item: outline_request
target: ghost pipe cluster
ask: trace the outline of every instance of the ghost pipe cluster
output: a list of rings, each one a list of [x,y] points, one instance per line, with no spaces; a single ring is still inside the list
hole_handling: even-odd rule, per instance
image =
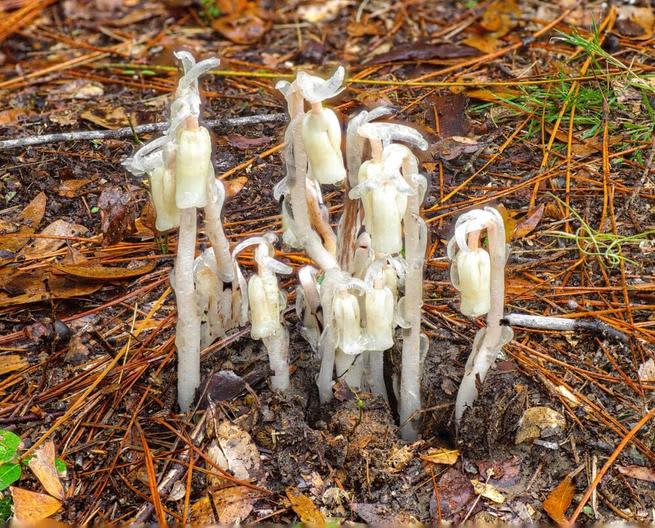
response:
[[[495,208],[488,207],[468,212],[460,216],[456,222],[455,234],[448,244],[447,251],[451,264],[451,279],[453,286],[461,292],[461,302],[460,311],[465,315],[473,317],[487,314],[487,326],[478,331],[473,342],[473,347],[466,364],[464,376],[458,391],[455,413],[456,423],[459,424],[466,408],[471,406],[478,394],[477,383],[482,383],[501,350],[502,346],[511,341],[513,334],[511,328],[501,325],[504,308],[504,270],[507,257],[504,223],[500,214]],[[487,235],[488,249],[483,248],[481,242],[484,231]]]
[[[335,113],[323,105],[324,101],[337,95],[342,89],[344,70],[340,66],[332,77],[326,80],[301,72],[293,82],[280,82],[277,86],[287,100],[290,122],[285,134],[286,146],[284,153],[286,176],[275,188],[274,195],[282,204],[283,240],[292,247],[302,248],[321,270],[305,267],[300,270],[296,306],[307,339],[320,356],[321,365],[317,380],[321,402],[332,399],[332,384],[335,378],[343,379],[354,389],[366,387],[386,397],[383,369],[383,352],[393,346],[396,326],[402,326],[403,345],[399,392],[401,425],[404,438],[416,438],[417,413],[420,408],[420,375],[427,341],[421,332],[422,283],[427,230],[420,216],[420,208],[427,186],[426,179],[419,174],[417,160],[406,144],[425,150],[428,144],[412,127],[372,121],[391,112],[385,108],[362,112],[351,119],[346,134],[346,169],[341,150],[341,126]],[[347,192],[344,210],[336,236],[331,227],[321,194],[321,184],[339,184],[343,183]],[[368,143],[370,159],[363,158]]]

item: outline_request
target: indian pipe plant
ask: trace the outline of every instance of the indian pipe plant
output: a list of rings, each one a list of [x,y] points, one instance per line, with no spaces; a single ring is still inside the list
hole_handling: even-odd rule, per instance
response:
[[[305,339],[321,360],[316,380],[321,403],[331,401],[334,380],[342,379],[354,390],[369,390],[387,399],[389,390],[395,390],[403,438],[410,440],[417,438],[422,364],[429,344],[421,331],[424,264],[428,232],[420,213],[428,182],[420,173],[413,149],[425,150],[429,146],[421,134],[409,126],[377,121],[392,110],[382,107],[353,116],[346,129],[344,162],[341,124],[335,112],[323,104],[343,91],[344,71],[341,67],[327,80],[300,71],[294,81],[277,83],[287,102],[290,120],[286,129],[283,156],[287,174],[272,190],[281,207],[284,244],[304,251],[316,266],[303,266],[297,271],[296,310]],[[276,237],[271,232],[244,240],[231,249],[223,231],[221,212],[225,196],[223,184],[215,178],[211,157],[212,146],[208,131],[200,123],[199,76],[218,65],[217,58],[196,62],[189,53],[176,53],[184,72],[171,105],[169,127],[163,136],[145,145],[124,163],[133,174],[148,175],[158,231],[179,230],[176,261],[171,277],[177,301],[178,402],[183,411],[189,410],[200,381],[200,350],[225,335],[228,330],[251,323],[251,339],[261,340],[270,359],[272,389],[286,391],[289,387],[289,333],[285,321],[286,294],[280,289],[277,274],[291,274],[294,269],[274,258]],[[453,284],[462,293],[461,313],[472,317],[487,314],[487,327],[477,334],[457,399],[456,420],[477,396],[476,379],[483,380],[503,344],[511,338],[511,329],[499,326],[503,314],[505,242],[502,218],[493,208],[468,212],[458,219],[455,234],[448,246]],[[345,190],[343,212],[335,233],[322,197],[322,184],[342,185]],[[402,364],[392,388],[385,386],[384,352],[392,348],[399,337],[402,342]],[[210,246],[196,257],[197,209],[202,207]],[[247,281],[237,261],[237,255],[246,249],[253,251],[256,269]],[[487,235],[489,249],[482,247],[483,232]]]

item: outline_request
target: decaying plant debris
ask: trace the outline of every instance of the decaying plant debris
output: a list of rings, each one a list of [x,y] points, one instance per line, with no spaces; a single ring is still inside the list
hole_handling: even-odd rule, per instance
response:
[[[11,0],[0,7],[0,192],[0,444],[0,465],[14,481],[0,493],[0,518],[51,518],[71,523],[144,521],[214,523],[273,521],[324,525],[330,519],[392,525],[443,521],[590,522],[622,519],[652,521],[653,500],[654,268],[653,90],[650,75],[655,15],[648,5],[497,2],[174,2],[75,0]],[[327,79],[343,64],[346,88],[327,104],[342,123],[358,115],[374,114],[381,121],[416,127],[428,144],[416,167],[430,182],[421,212],[428,228],[421,329],[430,339],[423,367],[417,442],[403,442],[393,379],[402,372],[402,339],[379,355],[384,390],[351,390],[342,379],[330,386],[332,401],[321,404],[316,379],[321,365],[305,338],[311,338],[310,314],[294,312],[295,295],[314,280],[307,254],[292,245],[272,187],[288,173],[283,159],[286,101],[275,84],[294,80],[298,71]],[[284,394],[272,390],[268,351],[246,325],[226,331],[202,325],[200,388],[190,413],[181,415],[176,403],[175,300],[169,281],[178,246],[177,232],[158,233],[145,178],[128,176],[120,163],[164,131],[140,127],[165,121],[179,77],[173,52],[183,50],[200,59],[220,57],[220,69],[201,80],[203,119],[215,146],[211,166],[225,186],[224,227],[231,248],[270,231],[280,235],[276,246],[247,245],[236,257],[245,277],[252,277],[265,256],[295,269],[276,278],[280,289],[289,292],[289,305],[282,313],[289,336],[289,388]],[[499,211],[509,250],[505,267],[504,319],[492,324],[515,332],[481,382],[469,379],[478,394],[455,427],[455,401],[476,333],[487,326],[478,313],[460,314],[460,295],[451,283],[446,247],[462,214],[487,207]],[[349,187],[332,182],[321,189],[330,218],[352,218],[357,181],[346,174]],[[200,228],[196,256],[209,267],[211,233]],[[357,239],[351,254],[380,240]],[[341,148],[347,169],[356,153]],[[484,230],[476,244],[491,249]],[[354,267],[356,259],[342,258],[340,267]]]

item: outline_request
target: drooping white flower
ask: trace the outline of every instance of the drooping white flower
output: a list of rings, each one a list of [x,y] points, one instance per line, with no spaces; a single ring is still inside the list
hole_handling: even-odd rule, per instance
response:
[[[460,310],[462,314],[471,317],[476,317],[488,313],[490,306],[490,260],[489,255],[485,249],[478,248],[472,251],[462,251],[458,252],[454,266],[457,268],[458,284],[454,286],[461,292],[461,301]]]
[[[394,318],[394,301],[393,294],[388,287],[383,285],[380,287],[373,287],[368,289],[365,298],[366,317],[367,349],[374,351],[383,351],[392,347],[394,342],[393,338]]]
[[[460,310],[462,314],[471,317],[477,317],[488,313],[491,305],[491,265],[489,253],[479,245],[482,230],[499,221],[496,209],[486,208],[483,210],[477,209],[464,214],[459,217],[456,223],[454,235],[448,244],[447,251],[451,264],[450,274],[453,286],[461,292],[461,301]],[[469,246],[472,241],[474,246]]]
[[[210,171],[211,161],[211,140],[208,130],[204,127],[199,127],[191,130],[187,129],[181,131],[178,136],[176,142],[175,168],[176,172],[176,203],[178,208],[203,207],[207,204],[207,182]]]
[[[314,178],[321,184],[333,184],[342,181],[346,176],[341,147],[341,126],[335,113],[330,109],[324,108],[321,104],[325,99],[333,97],[339,93],[342,89],[341,85],[345,74],[343,67],[339,67],[331,78],[326,80],[300,71],[295,82],[299,91],[308,102],[312,105],[312,109],[304,115],[301,125],[301,133],[311,172]]]
[[[359,302],[356,296],[345,289],[336,292],[334,297],[332,306],[334,321],[337,332],[337,347],[346,354],[351,355],[357,355],[364,351],[363,345],[364,341],[361,327]]]

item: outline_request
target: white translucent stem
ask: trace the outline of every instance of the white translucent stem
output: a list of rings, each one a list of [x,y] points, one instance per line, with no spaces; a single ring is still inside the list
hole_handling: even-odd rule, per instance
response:
[[[282,325],[279,331],[271,336],[261,339],[267,350],[269,359],[270,367],[273,372],[271,379],[272,390],[287,391],[290,385],[289,368],[288,356],[289,336],[287,329]]]
[[[206,228],[207,234],[213,248],[216,261],[219,278],[224,282],[231,282],[233,277],[233,272],[232,259],[230,253],[230,244],[224,232],[221,216],[221,212],[225,194],[222,182],[216,180],[211,169],[208,184],[208,201],[204,208]]]
[[[404,223],[405,253],[407,268],[405,282],[405,319],[409,326],[403,333],[402,359],[399,414],[401,427],[401,434],[404,439],[411,441],[417,438],[418,419],[417,414],[421,407],[420,381],[421,377],[420,339],[421,331],[421,309],[423,301],[423,273],[425,246],[426,240],[422,240],[421,233],[420,202],[419,191],[409,196],[403,222]],[[408,180],[417,173],[416,162],[407,157],[403,165],[403,173]]]
[[[504,270],[506,258],[505,232],[502,219],[487,222],[487,232],[491,265],[490,278],[491,302],[490,309],[487,315],[487,326],[479,346],[474,348],[466,366],[464,376],[457,395],[455,414],[456,421],[458,425],[465,411],[477,398],[478,393],[476,379],[482,384],[490,368],[493,364],[504,343],[503,332],[500,322],[503,317],[504,305]]]
[[[178,355],[178,402],[182,412],[187,412],[192,404],[196,390],[200,383],[200,332],[201,320],[196,306],[194,286],[193,271],[197,224],[195,207],[180,210],[180,223],[177,252],[175,263],[175,290],[178,316],[176,330],[176,344]]]
[[[357,355],[347,354],[337,348],[336,353],[335,360],[336,378],[346,382],[349,387],[358,390],[362,387],[363,367],[362,354]]]
[[[388,397],[384,380],[384,352],[380,351],[369,351],[365,353],[368,357],[366,373],[367,383],[371,391],[375,394],[379,394],[387,401]]]
[[[291,184],[290,196],[293,215],[297,228],[297,235],[300,242],[309,256],[324,270],[332,269],[338,266],[335,256],[324,247],[318,234],[312,229],[307,205],[306,190],[307,156],[302,145],[301,128],[301,119],[291,123],[294,161],[294,172]]]
[[[317,380],[317,384],[319,392],[319,399],[322,404],[331,401],[333,397],[332,388],[332,382],[335,360],[335,353],[337,337],[336,332],[333,327],[328,326],[325,330],[319,341],[319,354],[321,358],[321,364]]]

